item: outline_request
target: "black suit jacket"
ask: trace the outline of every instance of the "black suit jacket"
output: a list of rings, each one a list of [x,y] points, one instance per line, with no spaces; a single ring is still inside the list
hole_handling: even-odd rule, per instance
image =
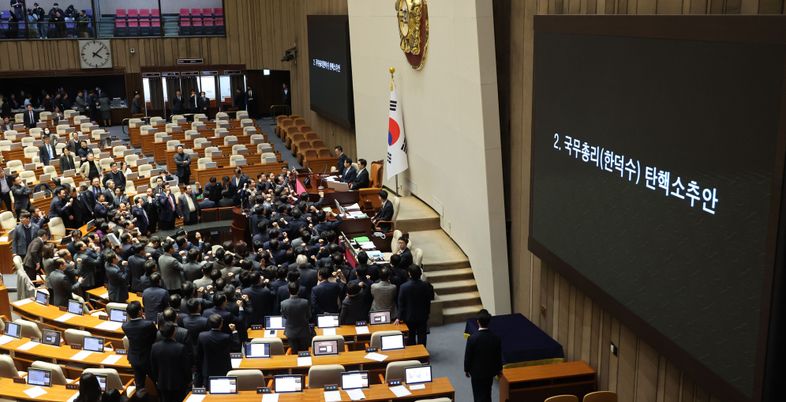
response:
[[[341,154],[343,155],[339,156],[337,161],[336,166],[337,173],[341,176],[343,176],[344,172],[344,162],[348,159],[349,159],[347,155],[345,154]]]
[[[199,334],[209,330],[208,319],[198,314],[194,315],[188,315],[182,318],[182,325],[188,332],[188,337],[187,335],[188,342],[192,348],[192,353],[196,354],[196,351]]]
[[[427,323],[429,318],[431,302],[434,298],[434,292],[433,287],[430,283],[420,280],[411,280],[401,285],[398,298],[399,318],[406,323]]]
[[[370,181],[369,174],[367,169],[362,169],[357,175],[351,187],[354,190],[366,188],[370,187]]]
[[[39,158],[41,163],[45,165],[49,165],[50,160],[57,158],[57,152],[54,144],[48,144],[51,148],[52,153],[52,157],[50,159],[49,153],[46,147],[46,144],[41,145],[39,148]]]
[[[136,255],[131,255],[128,259],[128,277],[131,291],[136,292],[141,292],[144,290],[141,286],[141,278],[144,273],[144,264],[146,260],[144,256],[140,256],[135,254]]]
[[[189,388],[191,381],[191,371],[193,363],[192,354],[192,349],[188,346],[170,339],[167,339],[156,342],[152,347],[151,360],[151,377],[155,380],[158,390],[170,391],[181,390]]]
[[[60,158],[60,165],[61,171],[70,170],[74,170],[76,169],[75,164],[75,162],[73,154],[68,154],[70,155],[62,155]]]
[[[55,270],[48,275],[49,285],[52,289],[52,293],[50,303],[57,306],[63,307],[67,307],[68,301],[71,297],[73,283],[63,271]]]
[[[319,284],[312,289],[311,296],[312,314],[315,318],[318,314],[331,313],[339,313],[339,305],[340,301],[343,296],[343,286],[336,282],[324,282]]]
[[[272,291],[267,287],[258,285],[246,288],[242,292],[250,297],[251,312],[249,315],[249,323],[254,324],[262,324],[265,316],[273,315],[276,302],[276,297]]]
[[[175,114],[182,114],[184,109],[184,100],[181,95],[181,97],[174,97],[172,100],[172,113]]]
[[[198,112],[199,108],[199,97],[195,95],[196,96],[189,96],[188,105],[187,110],[188,110],[195,113]]]
[[[122,329],[129,342],[129,349],[127,352],[129,363],[133,366],[143,366],[149,363],[151,349],[156,339],[157,331],[154,322],[150,320],[140,319],[133,319],[123,324]]]
[[[502,371],[502,360],[501,343],[500,339],[489,330],[479,330],[468,338],[465,350],[464,367],[465,373],[469,373],[471,377],[491,379]]]
[[[32,121],[31,119],[30,112],[26,110],[24,113],[24,125],[28,128],[35,128],[37,124],[38,119],[38,115],[37,113],[33,111]]]
[[[129,288],[128,277],[129,273],[127,267],[123,267],[116,265],[108,265],[106,268],[107,284],[109,299],[110,302],[124,303],[128,300]]]
[[[375,217],[378,220],[384,221],[388,221],[392,220],[394,214],[394,210],[392,202],[390,200],[386,200],[382,207]],[[381,224],[380,226],[385,232],[389,232],[391,228],[392,228],[390,224]]]
[[[230,353],[234,350],[238,350],[240,347],[239,337],[237,333],[230,334],[216,330],[210,330],[202,333],[198,336],[196,360],[198,373],[201,375],[198,382],[200,383],[211,376],[225,376],[228,371],[232,369],[231,364]]]
[[[168,306],[169,292],[163,288],[154,286],[146,289],[143,292],[142,298],[144,307],[145,317],[150,320],[154,320],[157,318],[157,314],[161,312]]]
[[[357,171],[354,167],[350,166],[350,168],[346,169],[345,170],[340,180],[346,183],[353,183],[355,180],[357,176]]]

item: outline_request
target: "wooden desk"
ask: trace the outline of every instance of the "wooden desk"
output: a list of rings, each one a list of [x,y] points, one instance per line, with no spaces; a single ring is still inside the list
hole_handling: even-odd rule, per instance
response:
[[[103,326],[111,322],[88,315],[79,316],[75,315],[64,321],[57,320],[68,313],[60,310],[57,306],[49,305],[45,306],[37,303],[31,299],[24,299],[12,303],[12,309],[19,315],[28,320],[41,323],[45,327],[53,328],[62,331],[68,328],[74,328],[88,331],[95,336],[104,337],[107,341],[111,341],[116,348],[122,348],[122,339],[124,335],[122,328],[108,328]]]
[[[6,317],[10,320],[11,318],[11,313],[8,288],[3,284],[1,279],[0,281],[0,315],[4,315]]]
[[[219,167],[211,169],[194,169],[192,164],[192,177],[195,181],[201,183],[204,187],[209,181],[210,177],[217,177],[219,184],[223,176],[233,177],[236,168],[228,166],[224,167]],[[279,174],[283,168],[288,167],[288,164],[284,162],[282,163],[255,164],[244,166],[242,167],[243,173],[249,177],[256,177],[262,173],[268,174],[271,173]]]
[[[88,294],[97,300],[101,301],[104,305],[109,302],[108,297],[108,289],[104,286],[96,288],[87,291]],[[134,293],[129,291],[129,295],[128,299],[125,303],[129,303],[133,301],[138,301],[142,304],[142,297]]]
[[[129,373],[131,373],[131,367],[126,355],[120,355],[110,352],[106,352],[102,353],[94,352],[83,359],[75,359],[74,356],[82,350],[73,349],[67,345],[55,346],[42,344],[36,342],[34,347],[27,349],[21,347],[32,341],[28,338],[20,338],[4,344],[0,346],[0,350],[7,351],[14,359],[18,358],[31,361],[38,360],[49,361],[57,364],[74,363],[80,365],[86,365],[90,367],[112,368]]]
[[[8,399],[27,401],[50,402],[66,402],[77,394],[79,390],[69,390],[63,385],[54,385],[50,387],[40,387],[46,391],[45,394],[32,398],[23,391],[37,387],[26,384],[13,383],[13,379],[7,378],[0,378],[0,397]]]
[[[408,332],[408,328],[406,324],[401,324],[397,325],[390,323],[392,324],[369,325],[369,334],[358,334],[354,325],[343,325],[335,328],[337,336],[342,336],[347,340],[369,339],[372,333],[383,331],[400,331],[405,334]],[[265,330],[248,330],[248,338],[265,338]],[[287,338],[282,330],[278,330],[275,336],[285,341]],[[323,335],[324,333],[323,329],[315,328],[317,335]]]
[[[524,401],[541,402],[545,399],[554,395],[567,394],[577,395],[580,401],[586,393],[592,392],[597,389],[596,374],[595,370],[583,361],[574,361],[552,364],[504,369],[500,378],[499,393],[500,402],[515,401]]]
[[[365,397],[364,401],[411,401],[434,398],[445,397],[455,400],[455,392],[450,380],[446,377],[435,378],[432,383],[426,384],[424,389],[411,391],[412,395],[400,398],[396,397],[386,384],[378,384],[372,385],[368,388],[363,390]],[[307,389],[300,393],[285,393],[279,395],[279,402],[324,402],[324,391],[321,389]],[[202,402],[217,402],[222,401],[245,402],[259,402],[262,396],[253,391],[241,391],[236,394],[228,395],[206,395]],[[341,401],[352,401],[344,390],[340,391],[342,397]],[[188,398],[184,401],[189,401]]]

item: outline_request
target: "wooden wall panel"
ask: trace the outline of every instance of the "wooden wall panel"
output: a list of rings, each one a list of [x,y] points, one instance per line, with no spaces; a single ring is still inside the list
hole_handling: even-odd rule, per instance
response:
[[[497,38],[497,43],[510,48],[507,56],[497,60],[508,64],[509,103],[507,112],[510,138],[502,139],[511,145],[506,155],[510,187],[506,204],[509,208],[511,285],[513,294],[513,310],[524,314],[562,344],[568,359],[586,360],[598,371],[599,388],[617,391],[621,401],[648,402],[714,402],[722,400],[722,396],[715,395],[695,384],[689,373],[684,372],[572,284],[533,255],[527,250],[529,219],[532,95],[533,17],[537,14],[637,14],[784,13],[784,0],[544,0],[522,1],[512,0],[508,8],[509,13],[497,12],[494,18],[510,18],[510,38]],[[616,356],[609,351],[611,342],[619,348]]]

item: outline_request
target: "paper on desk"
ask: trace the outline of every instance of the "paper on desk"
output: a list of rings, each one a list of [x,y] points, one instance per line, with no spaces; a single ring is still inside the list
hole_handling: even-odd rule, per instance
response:
[[[122,355],[118,355],[114,354],[105,358],[102,362],[102,364],[112,365],[113,364],[117,363],[122,357]]]
[[[25,394],[32,398],[36,398],[47,393],[43,388],[39,386],[34,386],[36,387],[29,388],[23,391]]]
[[[276,338],[277,336],[277,331],[273,330],[265,330],[264,333],[264,338]]]
[[[55,317],[55,321],[61,322],[65,322],[69,320],[74,317],[75,317],[75,315],[71,313],[65,313],[60,316],[56,318]]]
[[[411,395],[411,393],[405,386],[401,385],[397,386],[394,386],[389,388],[392,393],[398,398],[403,397],[410,395]]]
[[[6,335],[0,335],[0,345],[3,345],[12,341],[17,339]]]
[[[105,321],[100,324],[96,325],[96,329],[112,331],[116,331],[122,327],[122,323],[121,322],[109,321]]]
[[[341,399],[340,391],[326,391],[325,390],[324,395],[325,402],[337,402],[341,401],[342,397]]]
[[[358,203],[355,203],[347,206],[345,206],[345,210],[350,211],[358,211],[361,209]]]
[[[29,303],[32,302],[32,299],[28,298],[24,298],[26,299],[22,299],[15,302],[13,304],[17,306],[21,306]]]
[[[8,236],[1,236],[0,238],[0,242],[8,242],[9,239]]]
[[[426,385],[424,384],[416,384],[412,385],[409,385],[409,389],[412,390],[422,390],[426,388]]]
[[[372,242],[362,242],[364,243],[359,243],[359,245],[363,250],[367,250],[367,251],[376,249],[376,247],[374,243]]]
[[[335,336],[336,334],[336,329],[334,328],[323,328],[322,331],[323,335],[328,336]]]
[[[373,360],[379,362],[386,360],[388,356],[379,353],[373,352],[366,354],[365,357],[366,359]]]
[[[262,398],[262,402],[278,402],[279,398],[279,394],[271,393],[267,394],[263,394]],[[185,401],[188,402],[190,401]]]
[[[184,401],[187,402],[201,402],[204,398],[205,400],[206,395],[202,394],[192,394]]]
[[[75,354],[70,358],[73,360],[83,360],[92,354],[94,352],[83,350],[81,350]]]
[[[353,389],[351,390],[345,390],[345,391],[351,400],[355,401],[357,400],[361,400],[365,399],[365,396],[362,390],[363,389]]]
[[[363,334],[369,334],[370,332],[369,327],[367,326],[355,326],[356,334],[360,335]]]
[[[351,218],[356,219],[360,219],[369,217],[367,215],[361,211],[351,211],[353,212],[348,212],[348,214]]]
[[[40,344],[37,342],[30,341],[16,348],[16,350],[21,351],[27,351]]]
[[[235,369],[239,368],[241,363],[242,359],[233,358],[232,360],[231,358],[231,366],[234,370]]]
[[[108,299],[109,295],[108,296],[108,292],[106,292],[99,295],[99,298],[106,299]]]
[[[310,357],[298,357],[297,360],[297,366],[300,367],[311,366],[312,364],[312,358]]]

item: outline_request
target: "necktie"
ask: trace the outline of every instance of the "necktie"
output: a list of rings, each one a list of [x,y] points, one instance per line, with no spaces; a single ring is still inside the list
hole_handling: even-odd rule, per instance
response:
[[[34,114],[32,110],[30,113],[30,119],[31,123],[34,123]]]
[[[143,215],[145,219],[145,222],[149,222],[148,216],[145,210],[144,209],[143,207],[142,209]]]
[[[168,196],[167,198],[168,198],[170,205],[173,211],[175,208],[175,206],[173,201],[172,196]]]
[[[186,198],[190,212],[194,212],[195,210],[195,206],[193,200],[190,196],[187,195],[185,198]]]

